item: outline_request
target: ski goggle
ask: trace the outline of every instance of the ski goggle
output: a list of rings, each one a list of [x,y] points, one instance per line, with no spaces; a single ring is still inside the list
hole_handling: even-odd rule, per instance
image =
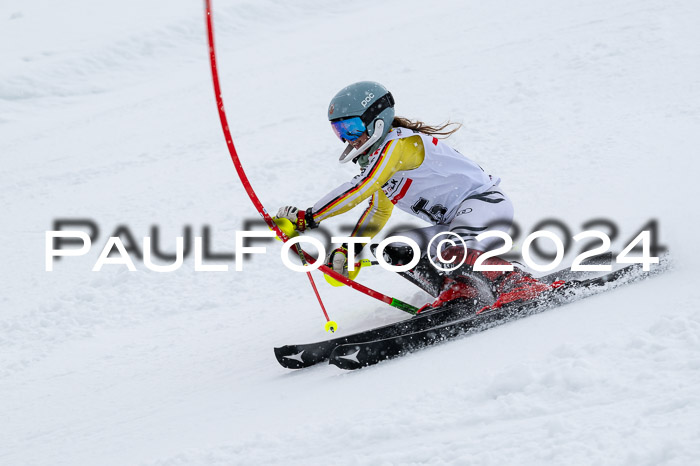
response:
[[[365,125],[360,117],[353,117],[348,119],[332,121],[331,123],[334,133],[343,141],[354,141],[360,137],[366,130],[366,126]]]

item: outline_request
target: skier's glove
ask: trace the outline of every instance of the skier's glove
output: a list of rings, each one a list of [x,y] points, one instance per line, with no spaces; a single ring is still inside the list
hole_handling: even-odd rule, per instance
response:
[[[280,208],[277,214],[277,218],[285,218],[289,220],[294,225],[296,230],[302,232],[306,230],[307,226],[314,228],[315,226],[308,223],[306,219],[306,210],[300,210],[293,206],[286,206]]]
[[[347,258],[348,252],[347,247],[341,246],[330,253],[326,265],[331,268],[336,272],[343,275],[343,276],[348,277],[348,271]]]

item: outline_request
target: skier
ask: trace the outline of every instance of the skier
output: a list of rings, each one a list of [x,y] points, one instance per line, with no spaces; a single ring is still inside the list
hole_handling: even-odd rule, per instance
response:
[[[353,237],[374,237],[386,224],[395,206],[432,224],[431,226],[400,233],[419,244],[421,256],[416,266],[401,274],[436,298],[432,308],[454,299],[467,298],[477,307],[497,307],[510,302],[535,298],[553,287],[538,281],[523,270],[475,272],[472,267],[479,256],[498,244],[499,239],[494,237],[476,241],[476,235],[489,230],[509,231],[513,217],[513,204],[500,186],[500,179],[485,173],[477,164],[443,142],[437,136],[448,137],[462,126],[451,122],[431,127],[422,122],[395,116],[393,95],[383,86],[377,82],[363,81],[346,86],[333,97],[328,108],[328,118],[337,137],[347,145],[339,160],[342,164],[351,161],[360,166],[360,174],[327,194],[311,207],[304,210],[291,206],[280,207],[277,217],[289,219],[298,231],[317,227],[323,220],[344,213],[369,198],[369,203],[352,232]],[[413,248],[397,241],[384,248],[384,260],[393,265],[409,264],[413,258]],[[326,263],[336,272],[348,276],[347,264],[348,248],[347,243],[331,252]],[[438,240],[431,241],[438,234],[460,236],[467,248],[458,242],[446,247]],[[513,265],[502,259],[494,257],[484,260],[483,265]],[[464,264],[445,271],[433,266],[438,263],[445,270],[450,265]],[[355,244],[355,256],[359,253],[365,244]]]

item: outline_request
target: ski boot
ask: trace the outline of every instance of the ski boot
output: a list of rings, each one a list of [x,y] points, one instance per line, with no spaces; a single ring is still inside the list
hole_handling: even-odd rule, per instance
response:
[[[433,297],[437,297],[443,291],[444,274],[431,265],[427,257],[423,255],[416,266],[405,272],[398,272],[399,275],[411,282]],[[414,256],[413,249],[409,246],[398,246],[388,245],[383,252],[383,258],[388,264],[398,266],[410,263]],[[370,246],[371,253],[376,256],[376,244]]]
[[[461,294],[469,296],[474,294],[475,277],[481,277],[488,285],[492,293],[489,298],[482,286],[478,295],[484,305],[478,310],[477,314],[490,309],[499,308],[506,304],[517,301],[527,301],[537,299],[543,293],[561,286],[565,283],[560,281],[549,284],[541,282],[525,271],[514,266],[512,271],[484,271],[476,272],[472,269],[476,260],[484,251],[469,250],[464,257],[464,248],[460,246],[454,246],[445,250],[442,255],[444,260],[459,264],[464,258],[464,264],[446,273],[447,279],[451,281],[432,306],[438,306]],[[514,265],[505,260],[497,257],[492,257],[481,263],[485,265]]]
[[[445,304],[459,299],[463,301],[465,309],[473,311],[479,310],[494,303],[495,299],[491,286],[485,278],[478,273],[472,272],[470,273],[461,273],[457,274],[449,273],[444,276],[442,291],[434,302],[426,305],[419,309],[418,313],[433,308],[440,307]]]

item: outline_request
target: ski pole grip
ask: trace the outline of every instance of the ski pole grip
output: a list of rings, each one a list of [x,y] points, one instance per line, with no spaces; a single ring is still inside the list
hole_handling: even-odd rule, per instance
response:
[[[392,298],[390,305],[410,314],[415,315],[417,314],[418,308],[395,298]]]

